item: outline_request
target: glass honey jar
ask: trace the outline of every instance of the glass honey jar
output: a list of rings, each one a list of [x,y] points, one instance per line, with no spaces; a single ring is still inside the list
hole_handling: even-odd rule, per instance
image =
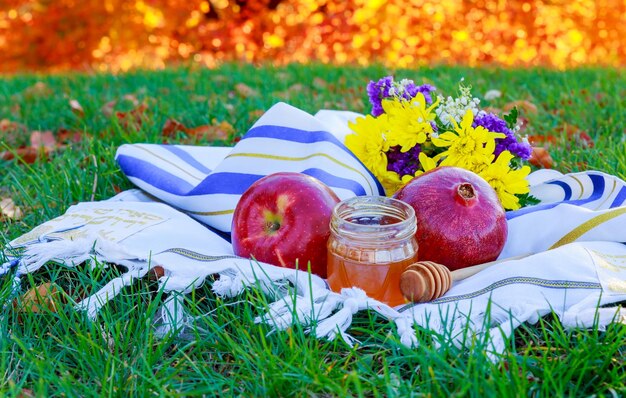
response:
[[[396,199],[382,196],[358,196],[341,202],[335,206],[330,223],[331,234],[328,243],[328,282],[332,290],[338,292],[343,288],[356,287],[363,289],[368,296],[392,306],[399,305],[406,302],[400,290],[400,276],[409,265],[417,261],[416,220],[414,209],[406,203]]]

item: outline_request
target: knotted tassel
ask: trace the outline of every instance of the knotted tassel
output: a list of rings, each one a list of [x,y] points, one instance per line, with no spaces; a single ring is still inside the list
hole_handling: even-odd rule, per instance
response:
[[[155,336],[162,338],[169,334],[183,331],[184,328],[187,327],[190,320],[190,315],[185,311],[183,302],[182,295],[177,293],[172,293],[164,302],[158,311],[155,317],[154,324],[156,325]]]
[[[348,289],[342,289],[340,294],[333,293],[334,296],[339,296],[342,300],[343,307],[335,313],[324,320],[318,323],[315,327],[310,329],[318,338],[322,337],[331,340],[335,338],[339,335],[348,345],[352,346],[355,339],[347,334],[346,331],[351,324],[354,314],[361,310],[370,309],[375,311],[390,320],[396,320],[401,318],[401,314],[387,305],[376,300],[369,298],[364,291],[358,288],[350,288]],[[407,334],[407,330],[400,320],[400,327],[405,341],[409,342],[410,338]]]
[[[75,308],[78,310],[85,311],[87,315],[90,319],[94,319],[101,308],[109,301],[118,295],[121,291],[123,287],[128,286],[133,283],[135,279],[143,277],[148,272],[149,268],[144,262],[143,266],[134,267],[129,271],[110,281],[96,293],[84,299],[76,304]]]

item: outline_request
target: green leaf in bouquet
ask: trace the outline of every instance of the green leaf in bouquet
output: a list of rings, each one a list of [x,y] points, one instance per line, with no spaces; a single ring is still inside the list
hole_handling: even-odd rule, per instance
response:
[[[541,201],[537,198],[528,193],[524,194],[515,195],[519,198],[519,202],[521,207],[522,208],[539,204]]]
[[[507,124],[507,127],[512,130],[514,129],[517,123],[517,119],[519,115],[519,111],[518,111],[517,107],[513,107],[509,113],[503,116],[503,117]]]

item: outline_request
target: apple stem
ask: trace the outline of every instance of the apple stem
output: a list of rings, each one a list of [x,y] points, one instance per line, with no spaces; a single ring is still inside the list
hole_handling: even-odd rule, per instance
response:
[[[473,185],[470,183],[462,183],[457,187],[458,198],[462,200],[460,201],[468,206],[476,197],[475,191]]]

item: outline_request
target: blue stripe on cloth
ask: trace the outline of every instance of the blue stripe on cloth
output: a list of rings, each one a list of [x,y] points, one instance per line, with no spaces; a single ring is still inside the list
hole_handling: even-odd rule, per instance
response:
[[[372,179],[375,183],[379,195],[385,195],[384,189],[379,181],[363,163],[342,143],[331,133],[324,131],[307,131],[283,126],[269,125],[254,127],[247,132],[242,139],[253,138],[271,138],[275,139],[301,143],[307,143],[328,142],[335,145],[347,153],[359,163]]]
[[[610,206],[610,208],[612,208],[620,206],[626,201],[626,186],[621,188],[614,200]]]
[[[302,171],[302,173],[316,178],[325,184],[330,187],[340,188],[352,191],[355,195],[360,196],[366,195],[366,191],[361,185],[356,182],[352,180],[343,178],[330,174],[325,171],[321,169],[315,168],[310,168]]]
[[[259,175],[239,173],[219,172],[210,175],[191,191],[186,196],[192,196],[208,194],[243,194],[248,187],[265,175]],[[302,173],[316,178],[330,187],[334,187],[349,190],[355,193],[355,195],[366,195],[365,189],[355,181],[335,176],[321,169],[314,168],[310,168],[302,171]]]
[[[572,190],[570,186],[566,182],[562,181],[552,181],[547,183],[560,186],[563,189],[564,193],[564,197],[562,201],[567,201],[571,199],[572,194]]]
[[[603,196],[605,189],[605,179],[602,175],[592,174],[588,174],[589,177],[594,187],[592,193],[589,198],[577,200],[564,200],[564,201],[546,204],[540,204],[523,208],[518,210],[506,212],[506,218],[509,220],[527,214],[538,211],[549,210],[561,204],[582,205],[591,202],[600,198]],[[571,188],[568,186],[569,191],[571,196]],[[551,183],[555,183],[558,181],[550,182]],[[563,184],[555,184],[561,186]]]
[[[254,138],[270,138],[302,143],[314,143],[327,141],[339,146],[349,152],[341,142],[334,136],[332,134],[325,131],[307,131],[283,126],[269,125],[260,126],[251,128],[241,139]]]
[[[187,194],[187,196],[196,196],[208,194],[242,194],[248,187],[265,175],[259,175],[243,173],[225,172],[215,172],[208,176]]]
[[[116,160],[125,175],[139,179],[154,187],[172,194],[182,196],[187,194],[193,187],[193,185],[182,179],[155,166],[151,163],[137,158],[125,155],[119,155]]]
[[[192,156],[179,147],[174,145],[162,145],[161,147],[172,153],[182,160],[186,163],[193,167],[197,170],[206,174],[208,174],[212,171],[199,162]]]

